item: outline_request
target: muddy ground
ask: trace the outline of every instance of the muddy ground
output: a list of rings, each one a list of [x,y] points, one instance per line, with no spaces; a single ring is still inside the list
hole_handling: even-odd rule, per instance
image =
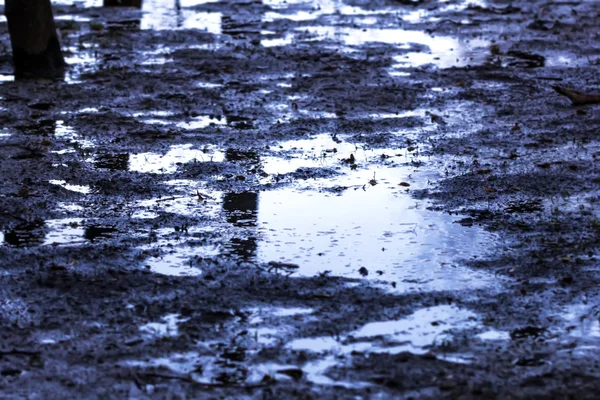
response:
[[[6,21],[0,23],[1,58],[0,203],[0,398],[17,398],[595,398],[600,385],[599,262],[598,170],[600,106],[574,107],[552,90],[554,84],[600,93],[600,4],[592,1],[331,1],[310,2],[148,2],[143,10],[104,8],[95,3],[53,3],[69,68],[61,81],[13,81]]]

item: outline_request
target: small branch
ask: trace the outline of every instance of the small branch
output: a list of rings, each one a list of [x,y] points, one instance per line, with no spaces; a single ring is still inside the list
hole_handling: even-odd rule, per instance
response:
[[[596,104],[600,103],[600,95],[587,94],[575,91],[562,87],[557,86],[553,86],[553,89],[558,93],[570,99],[573,105],[579,105]]]

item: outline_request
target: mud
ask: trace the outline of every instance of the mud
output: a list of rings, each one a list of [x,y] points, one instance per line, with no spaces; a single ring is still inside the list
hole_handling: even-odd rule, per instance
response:
[[[52,3],[69,67],[64,80],[14,81],[10,59],[10,43],[5,20],[0,21],[0,119],[0,272],[0,398],[29,398],[594,398],[599,385],[598,244],[598,106],[573,106],[551,88],[555,84],[598,93],[598,4],[589,0],[560,3],[512,1],[381,1],[145,2],[143,9],[105,8],[93,1]]]

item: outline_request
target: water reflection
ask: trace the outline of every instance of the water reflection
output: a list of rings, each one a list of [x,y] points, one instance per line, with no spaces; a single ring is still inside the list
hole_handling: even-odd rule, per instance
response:
[[[226,214],[227,221],[233,225],[239,227],[257,227],[257,221],[258,199],[258,193],[252,192],[243,192],[239,193],[226,193],[223,200],[223,209]]]
[[[82,218],[65,218],[61,219],[52,219],[44,221],[38,221],[23,223],[8,229],[0,235],[0,245],[7,245],[17,247],[31,247],[43,245],[79,245],[88,241],[94,243],[102,239],[112,238],[113,234],[118,232],[116,228],[109,226],[89,224],[88,226]]]
[[[457,266],[455,260],[484,254],[490,235],[478,229],[468,228],[454,223],[454,218],[419,209],[408,196],[399,196],[390,191],[391,185],[382,184],[365,190],[348,190],[341,195],[333,193],[319,193],[289,189],[261,193],[261,200],[258,216],[261,238],[257,253],[257,259],[264,262],[275,261],[300,265],[297,275],[310,276],[327,271],[332,274],[359,278],[364,275],[376,280],[381,279],[395,281],[397,289],[405,291],[456,290],[488,286],[495,282],[495,277]]]
[[[474,56],[480,54],[482,63],[487,59],[489,42],[481,39],[472,39],[468,41],[448,36],[434,36],[423,31],[417,31],[398,29],[348,28],[344,27],[313,26],[309,27],[297,28],[297,31],[305,32],[309,37],[321,40],[331,39],[342,43],[346,46],[353,47],[363,46],[368,43],[373,42],[388,44],[403,45],[399,49],[414,50],[404,55],[394,57],[400,66],[418,66],[426,64],[434,64],[442,68],[446,68],[454,66],[462,66],[472,63],[476,63]],[[429,52],[423,52],[419,46],[428,48]],[[484,49],[478,53],[477,49]]]
[[[244,237],[233,237],[229,243],[230,254],[234,255],[246,260],[256,256],[257,246],[258,248],[257,239],[255,236],[255,229],[257,225],[257,215],[259,199],[258,193],[252,192],[243,192],[239,193],[228,193],[223,196],[223,210],[226,215],[226,220],[236,227],[245,228],[249,231],[244,233]]]
[[[129,168],[129,159],[130,155],[126,153],[118,154],[106,154],[98,154],[95,158],[93,162],[95,168],[104,169],[108,169],[112,171],[127,171]]]
[[[17,247],[28,247],[43,244],[46,233],[44,229],[46,224],[42,221],[36,221],[34,222],[30,222],[22,223],[14,227],[9,229],[4,232],[4,244],[6,244]]]
[[[93,243],[100,239],[111,238],[114,233],[118,232],[116,228],[107,226],[96,225],[86,226],[83,237]]]
[[[402,319],[370,323],[337,339],[330,337],[323,337],[296,339],[289,343],[287,347],[294,350],[301,350],[319,353],[334,352],[340,354],[349,354],[356,352],[397,354],[404,352],[409,352],[415,354],[426,354],[434,344],[440,344],[445,340],[450,338],[450,331],[468,329],[478,327],[480,323],[476,314],[468,310],[448,305],[444,305],[421,309]]]
[[[227,149],[221,153],[226,161],[247,164],[253,168],[261,167],[265,183],[279,182],[285,174],[295,174],[303,179],[294,179],[294,185],[275,190],[252,191],[210,192],[210,197],[221,199],[221,212],[227,225],[219,228],[226,239],[221,254],[262,263],[297,265],[295,276],[314,276],[320,273],[388,282],[386,287],[401,291],[457,290],[487,287],[498,282],[494,276],[461,266],[458,260],[483,256],[494,242],[494,236],[476,227],[466,227],[455,223],[456,217],[428,211],[405,191],[409,189],[426,187],[429,174],[416,173],[410,165],[411,153],[404,155],[393,149],[372,149],[363,143],[350,143],[346,137],[319,135],[313,138],[285,142],[271,148],[269,155],[260,157],[252,150]],[[186,196],[158,206],[182,215],[193,215],[201,210],[206,215],[211,207]],[[182,191],[193,194],[195,185],[182,182]],[[179,204],[177,209],[171,208],[171,203]]]
[[[184,29],[201,29],[213,34],[221,34],[221,13],[215,12],[197,12],[189,8],[208,1],[203,1],[185,0],[181,1],[169,0],[144,0],[142,8],[143,14],[141,22],[141,29],[165,30]]]
[[[184,144],[182,145],[174,145],[170,147],[166,154],[155,153],[151,152],[130,155],[129,160],[129,166],[130,170],[142,173],[148,173],[167,174],[174,173],[180,165],[194,161],[199,162],[219,162],[223,160],[224,156],[222,152],[214,150],[214,146],[206,146],[202,149],[194,149],[191,144]]]

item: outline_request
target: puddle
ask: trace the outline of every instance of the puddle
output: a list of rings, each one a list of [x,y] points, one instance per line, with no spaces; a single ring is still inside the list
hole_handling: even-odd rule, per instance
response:
[[[84,22],[88,22],[92,21],[92,19],[88,17],[86,17],[79,15],[58,15],[54,17],[55,21],[63,21]]]
[[[176,114],[175,113],[171,111],[160,110],[156,110],[154,111],[150,111],[136,112],[130,115],[137,118],[142,117],[146,117],[150,116],[155,117],[168,117],[173,116]]]
[[[81,148],[85,149],[94,147],[95,143],[89,140],[82,138],[72,127],[68,125],[62,120],[55,120],[57,121],[48,120],[46,125],[49,130],[53,131],[54,137],[62,140],[68,144],[76,148]],[[53,152],[58,154],[70,152],[74,149],[62,149],[64,150],[54,151]]]
[[[175,173],[179,165],[191,162],[220,162],[224,160],[224,155],[222,152],[213,150],[210,146],[203,149],[193,149],[191,144],[184,144],[182,145],[175,145],[171,146],[167,153],[163,155],[156,153],[150,153],[132,154],[129,158],[129,170],[142,173],[169,174]]]
[[[99,113],[100,111],[98,108],[94,107],[86,107],[76,111],[76,113],[81,114],[92,114]]]
[[[66,50],[72,50],[71,54],[65,54],[65,61],[69,67],[65,76],[65,82],[68,84],[78,84],[82,82],[80,79],[83,74],[92,72],[98,68],[98,61],[95,55],[95,50],[90,48],[85,48],[85,50],[80,50],[76,48],[71,49],[67,47]]]
[[[225,118],[214,118],[207,116],[201,116],[192,118],[187,121],[178,123],[176,126],[183,129],[202,129],[212,125],[226,125],[227,122]]]
[[[83,211],[84,207],[78,204],[74,203],[58,203],[57,205],[58,209],[59,209],[70,212],[76,212]]]
[[[187,216],[202,215],[208,217],[215,217],[220,210],[221,200],[221,196],[217,193],[206,194],[203,184],[193,183],[186,183],[186,187],[180,189],[175,192],[174,196],[144,200],[134,203],[132,208],[137,209],[132,216],[134,218],[154,218],[161,213],[170,213]],[[156,231],[159,235],[169,235],[174,231],[167,229],[160,229]],[[203,228],[190,228],[187,233],[202,232]],[[198,197],[198,192],[204,197],[201,201]],[[172,242],[164,242],[165,245]],[[183,193],[179,195],[181,189]]]
[[[279,38],[264,38],[260,44],[266,47],[284,46],[294,43],[330,40],[339,42],[344,46],[342,50],[348,52],[353,51],[369,43],[377,43],[399,45],[398,49],[409,50],[406,54],[393,56],[395,63],[390,70],[394,72],[399,69],[422,66],[431,64],[439,68],[462,67],[469,65],[478,65],[486,63],[489,52],[489,41],[475,38],[468,40],[447,36],[434,36],[422,31],[398,29],[353,28],[329,26],[310,26],[297,28],[294,33],[289,33]],[[294,14],[295,18],[301,18],[303,14]],[[421,49],[420,45],[429,49]]]
[[[207,82],[197,82],[195,85],[195,87],[202,88],[216,88],[223,87],[223,84],[219,84]]]
[[[398,14],[400,10],[393,7],[374,10],[368,10],[363,8],[347,5],[343,2],[334,0],[300,1],[291,1],[287,2],[269,0],[263,3],[278,11],[271,11],[264,14],[263,22],[271,22],[276,20],[285,19],[295,21],[306,21],[315,20],[323,16],[362,16],[373,15]]]
[[[189,320],[189,318],[183,318],[178,314],[169,314],[160,319],[164,322],[154,322],[148,323],[140,327],[140,331],[146,334],[146,336],[153,338],[174,337],[179,336],[178,325],[179,323]]]
[[[16,247],[29,247],[43,244],[46,234],[45,229],[45,223],[42,221],[34,221],[32,222],[25,222],[4,231],[2,237],[3,241],[0,243]]]
[[[221,34],[221,24],[222,14],[218,12],[198,12],[190,9],[190,7],[207,2],[189,1],[185,1],[178,2],[179,8],[175,1],[161,0],[144,0],[142,7],[143,16],[141,20],[141,30],[147,30],[149,29],[156,30],[195,29],[199,29],[216,35]]]
[[[66,181],[62,180],[50,180],[49,183],[52,184],[60,186],[68,190],[84,194],[88,194],[92,191],[91,190],[89,186],[67,184]]]
[[[143,119],[140,121],[147,124],[162,125],[166,126],[168,125],[172,125],[182,129],[191,130],[196,130],[219,125],[224,126],[228,123],[225,118],[218,118],[210,116],[199,116],[197,117],[189,118],[184,121],[174,124],[170,120],[152,118],[150,119]],[[168,116],[173,114],[171,112],[160,112],[144,113],[138,113],[132,115],[137,116]]]
[[[562,318],[570,324],[569,331],[569,335],[581,338],[600,338],[600,319],[599,321],[600,312],[594,307],[582,305],[574,305],[567,308],[566,312]]]
[[[77,137],[78,136],[73,128],[65,124],[63,120],[58,120],[55,122],[54,135],[55,137],[61,139],[71,139],[71,140]]]
[[[169,356],[156,358],[146,361],[131,360],[124,363],[123,364],[127,366],[134,367],[150,368],[153,367],[163,367],[175,372],[183,374],[187,374],[195,370],[197,366],[202,367],[203,364],[199,361],[199,356],[197,352],[189,352],[187,353],[176,353]]]
[[[226,348],[224,353],[218,352],[216,346],[206,346],[199,352],[176,353],[168,356],[155,358],[147,360],[130,360],[121,364],[129,367],[148,368],[165,368],[171,371],[188,377],[199,383],[212,384],[222,382],[225,378],[228,384],[236,383],[249,385],[258,384],[267,380],[289,381],[295,379],[303,379],[318,385],[328,385],[343,386],[349,388],[362,388],[371,385],[367,383],[359,382],[336,381],[326,376],[327,369],[339,364],[339,361],[332,357],[323,360],[319,360],[301,365],[269,363],[249,364],[234,361],[223,357],[237,356],[236,349],[229,356]],[[239,356],[251,356],[254,352],[244,351]]]
[[[173,252],[155,257],[147,258],[143,265],[153,272],[164,275],[197,276],[201,275],[202,271],[198,266],[194,257],[211,258],[219,254],[219,250],[212,246],[200,247],[190,248],[180,248]]]
[[[85,229],[82,225],[83,219],[79,218],[66,218],[68,219],[50,220],[46,220],[46,226],[49,231],[44,241],[43,245],[54,245],[61,244],[59,245],[72,244],[80,244],[84,242]]]
[[[343,160],[353,155],[357,164],[364,164],[380,159],[383,154],[393,156],[403,153],[400,149],[373,149],[363,143],[353,143],[342,140],[343,138],[326,134],[321,134],[308,139],[291,140],[272,148],[273,156],[262,157],[263,170],[269,175],[278,175],[292,173],[301,168],[330,168],[341,169],[345,166]],[[353,173],[346,165],[345,172]],[[407,172],[402,169],[402,173]],[[337,177],[336,182],[340,182]]]
[[[425,205],[410,197],[410,190],[427,187],[427,181],[438,177],[425,171],[417,173],[410,164],[412,157],[406,150],[372,149],[363,144],[345,142],[327,135],[320,135],[315,138],[285,142],[278,147],[272,147],[272,155],[254,159],[269,175],[264,182],[276,182],[280,174],[290,173],[310,175],[311,171],[335,171],[322,177],[297,180],[296,185],[275,190],[256,192],[243,191],[226,193],[210,192],[199,201],[195,192],[205,193],[203,185],[187,181],[173,182],[176,189],[172,198],[145,200],[139,203],[134,218],[154,218],[161,212],[189,215],[225,216],[225,224],[213,226],[222,234],[222,255],[267,264],[272,271],[287,273],[293,272],[294,276],[313,276],[323,273],[351,278],[363,278],[380,283],[387,289],[402,292],[458,290],[499,287],[499,278],[484,271],[476,271],[460,265],[461,261],[486,255],[495,242],[495,236],[475,226],[468,227],[455,223],[460,217],[428,211]],[[176,171],[177,164],[200,158],[201,151],[185,146],[173,146],[165,156],[149,153],[130,157],[130,169],[142,172],[169,173]],[[175,252],[151,263],[150,268],[161,273],[184,274],[177,266],[195,275],[198,270],[186,263],[191,256],[179,246]],[[228,153],[215,150],[216,160],[234,157]],[[357,168],[353,170],[347,162],[351,155]],[[178,246],[187,239],[184,235],[174,243]],[[160,235],[166,245],[173,242]],[[420,115],[420,110],[406,113]]]
[[[89,224],[85,224],[85,220],[81,218],[65,218],[61,219],[52,219],[44,221],[40,221],[21,224],[5,231],[0,237],[0,245],[4,244],[16,247],[30,247],[42,245],[50,245],[54,246],[59,245],[74,246],[86,243],[94,243],[99,240],[110,238],[119,231],[113,227]],[[75,211],[81,210],[81,206],[76,205],[61,204],[59,207],[66,210]]]
[[[315,311],[314,310],[309,308],[279,308],[273,310],[272,314],[277,317],[287,317],[299,315],[304,315],[311,314]]]
[[[331,337],[295,339],[286,346],[290,349],[300,351],[307,351],[319,353],[350,354],[354,352],[399,354],[397,353],[408,352],[415,354],[424,354],[430,351],[431,347],[451,339],[450,330],[470,329],[478,326],[477,316],[471,311],[448,305],[422,309],[400,320],[369,323],[361,328],[342,337],[337,340]]]
[[[261,236],[258,242],[256,258],[263,262],[278,262],[299,265],[295,275],[304,276],[313,276],[327,271],[331,274],[357,278],[368,274],[369,278],[396,282],[398,290],[457,290],[486,287],[498,281],[494,276],[454,265],[454,259],[484,255],[494,237],[480,229],[455,224],[456,218],[416,208],[411,197],[398,195],[390,190],[391,182],[387,189],[381,184],[368,190],[351,189],[342,194],[318,193],[287,189],[260,193],[256,225]]]
[[[0,72],[0,83],[5,82],[10,82],[15,81],[15,79],[14,75],[10,74],[1,74]]]
[[[212,244],[204,244],[204,235],[212,233],[215,229],[212,225],[202,228],[190,228],[186,231],[176,230],[172,228],[164,228],[155,231],[153,235],[154,239],[151,244],[143,247],[142,249],[151,251],[155,254],[147,258],[141,265],[153,272],[165,275],[186,276],[197,276],[202,274],[202,259],[212,259],[222,253],[221,249],[218,245]],[[197,212],[204,215],[205,209],[200,208]]]
[[[510,340],[510,333],[505,331],[491,330],[484,332],[477,335],[478,338],[485,341],[503,341]]]
[[[347,28],[342,27],[314,26],[295,29],[304,33],[314,40],[324,40],[328,39],[340,42],[345,46],[358,47],[374,42],[388,44],[402,45],[400,49],[411,49],[414,45],[427,47],[429,51],[415,51],[393,57],[397,64],[392,69],[422,66],[426,64],[433,64],[440,68],[456,67],[479,63],[483,63],[489,53],[489,42],[479,39],[464,40],[446,36],[433,36],[422,31],[416,31],[396,29]]]

